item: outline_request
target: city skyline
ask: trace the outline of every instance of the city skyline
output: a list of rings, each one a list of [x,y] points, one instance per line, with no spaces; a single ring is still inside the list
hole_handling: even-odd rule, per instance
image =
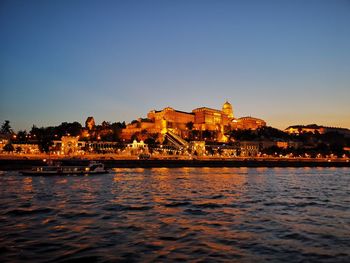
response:
[[[348,101],[350,94],[350,50],[350,32],[349,1],[333,1],[216,1],[135,1],[131,2],[103,1],[56,1],[3,1],[0,5],[0,31],[3,40],[0,44],[0,84],[2,96],[0,102],[0,122],[9,119],[14,130],[29,129],[33,126],[53,126],[66,121],[83,123],[88,116],[93,116],[98,124],[104,121],[129,121],[145,116],[149,110],[169,107],[189,112],[198,107],[220,108],[223,102],[227,100],[232,104],[236,117],[253,116],[265,120],[268,126],[284,129],[291,125],[316,123],[320,125],[350,128],[350,107]]]

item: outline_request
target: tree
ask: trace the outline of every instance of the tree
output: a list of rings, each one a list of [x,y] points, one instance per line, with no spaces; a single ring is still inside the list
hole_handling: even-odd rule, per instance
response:
[[[191,131],[193,129],[194,125],[195,124],[191,121],[186,123],[186,128]]]
[[[210,140],[214,139],[213,138],[212,133],[208,130],[204,130],[202,133],[202,138]]]
[[[17,147],[16,148],[16,153],[20,153],[22,150],[23,149],[19,146]]]
[[[140,132],[135,132],[131,137],[131,141],[138,140],[139,140],[140,134]]]
[[[17,137],[17,141],[21,143],[23,143],[27,142],[27,133],[24,129],[24,131],[20,130],[19,132],[18,130]]]
[[[11,142],[10,142],[6,144],[3,148],[4,151],[9,152],[13,152],[14,150],[14,148]]]
[[[200,134],[201,132],[197,130],[191,130],[189,133],[189,138],[187,139],[192,140],[198,140],[200,136]]]
[[[110,122],[104,121],[103,121],[101,125],[102,127],[102,129],[109,129],[111,126]]]
[[[43,153],[48,153],[50,150],[50,148],[53,144],[52,140],[47,136],[42,136],[44,137],[39,138],[38,144],[39,150]]]
[[[13,133],[13,131],[10,125],[10,121],[8,120],[4,120],[6,121],[2,124],[0,132],[2,134],[9,135]]]
[[[156,144],[156,140],[154,138],[150,137],[148,137],[144,142],[150,146],[154,146]]]
[[[291,139],[291,136],[287,133],[283,131],[272,127],[266,126],[265,127],[261,127],[256,131],[258,136],[261,138],[270,139],[283,139],[287,140]]]
[[[58,135],[59,137],[67,135],[76,136],[80,135],[82,130],[82,127],[80,123],[76,122],[70,123],[64,122],[59,125],[60,126],[54,127],[53,126],[54,133]]]
[[[231,138],[232,136],[235,140],[242,141],[253,141],[257,139],[259,139],[258,138],[257,134],[253,131],[249,129],[250,130],[233,130],[231,133]]]
[[[282,148],[280,148],[274,145],[275,146],[272,146],[263,150],[262,152],[269,155],[281,154]]]
[[[54,134],[57,132],[56,127],[49,127],[43,128],[45,127],[40,128],[37,128],[34,124],[30,133],[35,139],[38,145],[40,151],[48,153],[50,149],[50,146],[52,146],[54,138]]]

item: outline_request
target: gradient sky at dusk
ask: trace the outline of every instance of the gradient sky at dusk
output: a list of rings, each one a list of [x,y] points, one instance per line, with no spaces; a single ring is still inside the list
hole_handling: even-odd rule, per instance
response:
[[[145,117],[149,110],[170,106],[179,110],[188,111],[201,106],[220,108],[226,99],[232,103],[237,117],[250,115],[266,120],[268,125],[280,128],[295,124],[317,124],[350,128],[350,0],[249,1],[193,1],[189,0],[157,1],[80,1],[76,0],[44,1],[2,1],[0,3],[0,123],[8,118],[15,129],[30,129],[33,124],[40,126],[57,125],[64,121],[78,121],[82,124],[88,116],[94,116],[97,123],[104,121],[130,121],[139,117]]]

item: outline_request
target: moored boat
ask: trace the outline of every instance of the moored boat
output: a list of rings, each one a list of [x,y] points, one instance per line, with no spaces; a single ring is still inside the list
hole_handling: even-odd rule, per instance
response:
[[[88,166],[65,166],[61,165],[61,163],[52,164],[45,166],[38,166],[32,167],[32,169],[31,170],[27,170],[21,171],[21,174],[26,175],[80,175],[97,174],[101,174],[108,173],[108,170],[105,169],[104,164],[99,162],[91,161]]]

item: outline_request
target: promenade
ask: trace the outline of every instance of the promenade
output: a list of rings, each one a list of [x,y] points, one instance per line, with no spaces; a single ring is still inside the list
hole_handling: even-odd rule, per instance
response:
[[[28,169],[33,166],[44,165],[46,160],[50,159],[59,161],[67,165],[83,165],[87,163],[91,160],[97,160],[103,162],[107,168],[145,168],[166,167],[170,168],[175,167],[350,167],[350,162],[349,158],[296,158],[274,157],[210,157],[204,156],[200,157],[192,156],[187,156],[165,155],[154,157],[144,160],[138,158],[137,156],[109,154],[93,154],[77,156],[62,156],[41,154],[37,155],[20,155],[2,154],[0,157],[0,170],[15,170]]]

